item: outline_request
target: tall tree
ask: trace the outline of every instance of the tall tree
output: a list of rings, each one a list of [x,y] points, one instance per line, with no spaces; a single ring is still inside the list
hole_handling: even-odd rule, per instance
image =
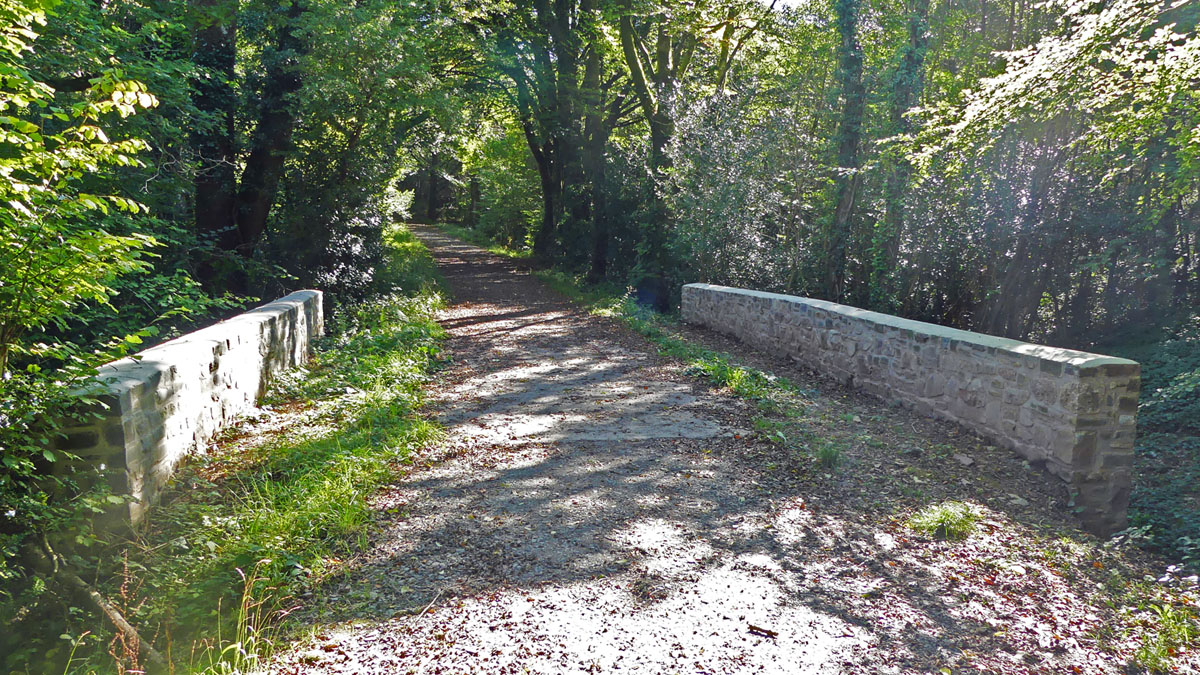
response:
[[[193,147],[197,157],[197,166],[194,180],[194,215],[196,232],[201,236],[210,239],[219,250],[234,251],[238,245],[236,194],[236,152],[234,123],[238,101],[235,89],[237,0],[191,0],[193,27],[193,62],[198,70],[192,89],[194,104],[198,112],[192,135]],[[201,275],[211,284],[218,273],[212,263],[201,267]]]
[[[287,151],[290,147],[295,118],[293,96],[302,86],[300,62],[308,47],[301,36],[301,20],[307,9],[306,0],[292,0],[280,23],[274,28],[275,40],[264,51],[263,57],[265,74],[257,114],[257,123],[251,139],[237,193],[237,225],[238,235],[237,252],[246,257],[252,256],[266,228],[271,208],[274,203]]]
[[[863,51],[858,38],[862,0],[836,0],[834,4],[836,30],[839,38],[838,55],[838,77],[842,107],[836,139],[837,147],[834,186],[834,210],[829,219],[824,237],[825,270],[824,293],[827,298],[837,301],[843,298],[847,259],[847,246],[853,221],[858,191],[862,181],[859,157],[867,95],[863,83]]]
[[[629,104],[628,86],[621,86],[619,74],[605,75],[603,54],[598,43],[593,43],[587,52],[582,92],[584,107],[584,135],[582,167],[587,183],[592,242],[589,264],[589,278],[597,281],[606,277],[608,269],[609,246],[611,233],[609,202],[607,191],[607,161],[606,154],[612,134],[625,117],[634,111],[635,104]]]
[[[650,166],[653,171],[664,168],[669,161],[663,151],[673,135],[674,126],[669,108],[669,99],[690,67],[697,44],[696,32],[672,25],[665,16],[653,15],[639,27],[635,23],[633,0],[622,0],[620,7],[619,30],[622,51],[631,82],[650,132]],[[648,42],[652,43],[653,53],[648,46]]]
[[[552,4],[547,0],[537,0],[522,12],[497,12],[489,18],[490,29],[497,35],[498,67],[513,84],[513,97],[529,147],[537,166],[542,190],[543,211],[541,225],[534,238],[534,253],[543,257],[549,255],[564,214],[578,215],[581,200],[566,188],[582,184],[581,154],[583,129],[581,91],[581,61],[589,40],[588,34],[595,22],[595,0],[559,0]]]
[[[902,152],[903,144],[897,142],[886,162],[887,173],[884,194],[884,217],[873,238],[870,289],[871,305],[884,310],[891,309],[894,297],[893,276],[904,220],[904,194],[910,179],[912,168],[910,160]],[[898,50],[888,101],[889,126],[893,137],[908,138],[912,133],[912,123],[908,113],[920,99],[925,83],[925,57],[928,50],[928,26],[929,0],[909,0],[906,28],[907,39]]]

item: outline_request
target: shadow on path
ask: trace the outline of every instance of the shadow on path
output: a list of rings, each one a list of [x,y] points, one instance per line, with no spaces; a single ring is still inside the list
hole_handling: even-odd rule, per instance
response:
[[[448,439],[378,502],[379,533],[342,578],[319,590],[307,613],[320,629],[317,650],[288,652],[272,669],[281,672],[455,672],[924,673],[964,663],[963,653],[986,650],[1002,672],[1066,672],[1081,663],[1087,672],[1119,672],[1087,645],[1044,645],[1047,655],[1030,664],[1029,649],[1040,637],[998,638],[996,617],[1036,603],[1032,593],[1015,601],[963,596],[941,565],[991,560],[1002,549],[912,548],[901,525],[874,512],[827,510],[812,500],[802,473],[780,477],[755,460],[751,405],[703,386],[613,323],[586,315],[508,262],[425,227],[413,228],[432,251],[455,296],[439,320],[448,329],[451,364],[440,373],[430,404],[448,431]],[[1047,592],[1074,594],[1078,591],[1027,566],[1018,572],[997,568],[992,575],[1015,596],[1031,581]],[[1052,618],[1038,617],[1029,624],[1037,629]]]

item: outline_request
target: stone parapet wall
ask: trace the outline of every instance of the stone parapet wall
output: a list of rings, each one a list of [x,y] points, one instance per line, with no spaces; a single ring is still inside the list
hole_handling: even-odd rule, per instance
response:
[[[86,426],[70,428],[60,445],[85,461],[115,470],[114,490],[132,495],[128,518],[136,525],[155,501],[181,459],[206,444],[223,429],[254,409],[273,376],[308,360],[311,340],[323,332],[322,292],[311,290],[299,291],[215,325],[177,338],[100,368],[100,377],[109,392],[101,398],[100,418]]]
[[[1109,534],[1126,527],[1140,378],[1140,364],[1128,360],[1032,344],[939,326],[818,300],[704,284],[689,284],[683,288],[682,313],[685,322],[706,326],[765,351],[784,354],[820,372],[916,410],[954,421],[1046,467],[1071,486],[1084,528],[1096,534]]]

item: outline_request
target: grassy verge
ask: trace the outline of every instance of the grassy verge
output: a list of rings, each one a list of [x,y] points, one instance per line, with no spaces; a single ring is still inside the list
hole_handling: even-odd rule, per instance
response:
[[[257,424],[226,435],[216,452],[197,459],[179,472],[167,503],[154,511],[150,530],[122,551],[117,583],[105,589],[142,633],[167,655],[178,672],[230,673],[251,671],[271,654],[274,642],[294,629],[285,620],[294,603],[341,569],[343,560],[366,544],[372,521],[371,498],[381,486],[397,478],[415,450],[441,433],[435,424],[418,415],[424,382],[437,360],[442,333],[432,314],[442,304],[429,252],[406,231],[397,229],[388,238],[394,254],[389,274],[399,285],[394,294],[344,309],[330,320],[330,337],[320,340],[313,360],[274,384]],[[60,648],[74,650],[67,672],[110,672],[140,666],[127,647],[112,642],[80,621],[64,633]]]
[[[702,347],[679,336],[677,320],[639,306],[630,298],[627,290],[612,284],[589,285],[559,270],[543,270],[535,272],[536,276],[556,291],[588,309],[594,314],[618,319],[654,344],[662,355],[686,362],[689,373],[702,376],[715,385],[727,388],[736,395],[759,402],[760,407],[771,410],[779,410],[787,403],[795,404],[806,395],[816,393],[802,391],[786,379],[734,363],[729,355]]]

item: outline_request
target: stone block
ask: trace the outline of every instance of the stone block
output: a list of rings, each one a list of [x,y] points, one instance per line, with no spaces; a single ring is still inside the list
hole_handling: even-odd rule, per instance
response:
[[[1095,432],[1077,432],[1075,435],[1075,443],[1070,455],[1070,461],[1071,465],[1082,469],[1089,468],[1094,464],[1097,447],[1097,436]]]

